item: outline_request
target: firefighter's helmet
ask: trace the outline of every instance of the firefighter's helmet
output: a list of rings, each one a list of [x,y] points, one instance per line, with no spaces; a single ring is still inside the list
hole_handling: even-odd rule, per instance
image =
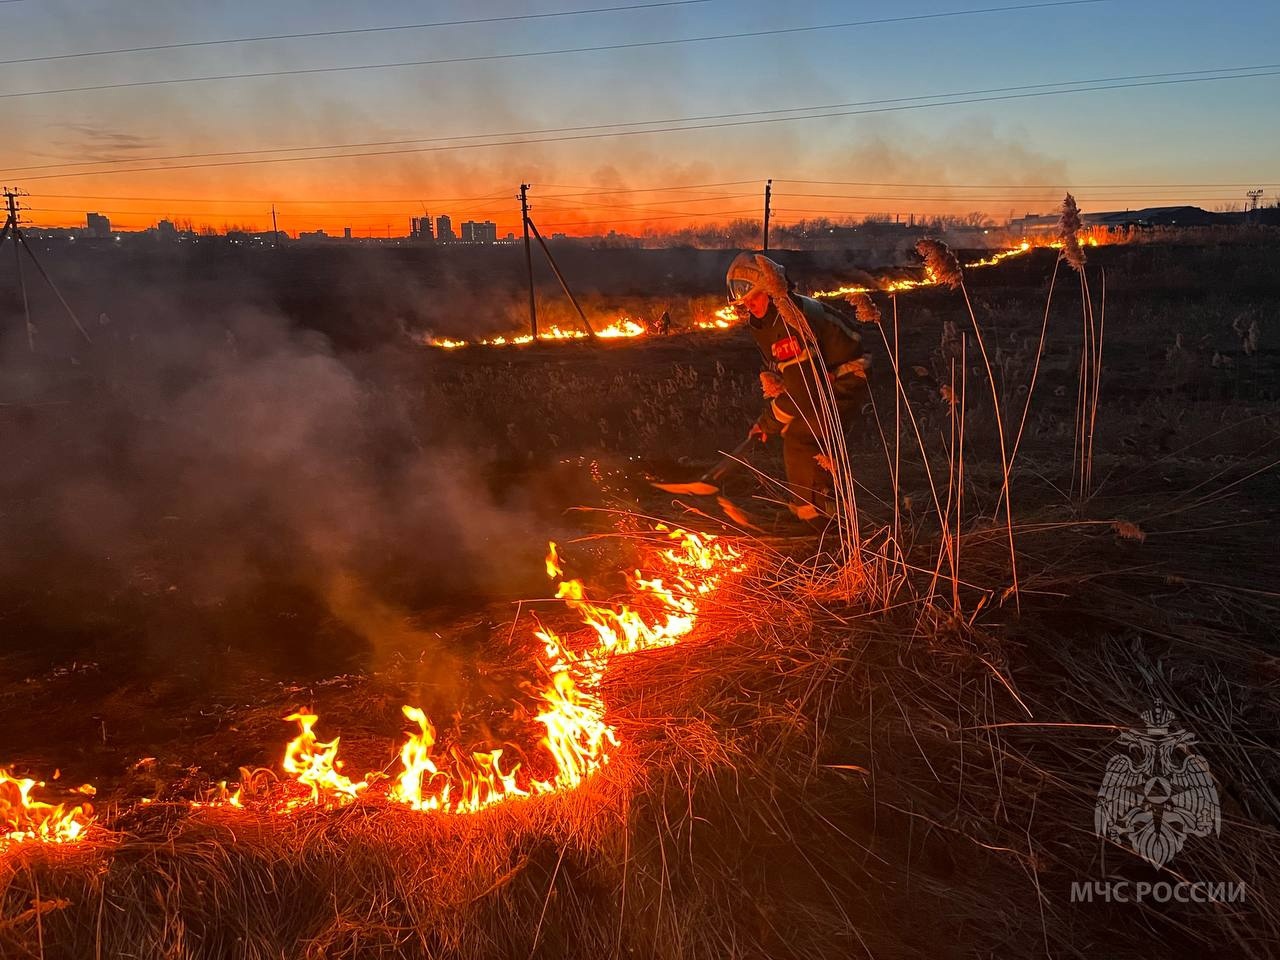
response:
[[[757,287],[765,285],[769,273],[785,276],[784,268],[763,254],[742,252],[732,261],[726,276],[730,303],[739,303]]]

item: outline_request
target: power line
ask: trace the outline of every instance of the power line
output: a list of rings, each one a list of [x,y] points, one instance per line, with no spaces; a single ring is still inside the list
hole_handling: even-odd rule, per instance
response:
[[[721,211],[686,211],[667,209],[671,204],[649,205],[578,203],[559,199],[553,195],[534,198],[537,203],[555,203],[558,208],[553,212],[568,213],[568,208],[584,210],[606,209],[645,210],[678,216],[718,216]],[[289,211],[292,202],[276,200],[275,205],[280,213],[315,219],[353,219],[403,217],[410,211],[375,210],[340,213],[316,213]],[[106,212],[122,216],[150,215],[155,216],[191,216],[189,212],[177,213],[171,210],[153,209],[129,209],[107,206],[100,208]],[[456,215],[484,212],[498,203],[506,203],[509,198],[505,196],[475,205],[451,208]],[[80,207],[42,207],[23,208],[45,212],[66,213],[80,213]],[[675,202],[703,202],[696,198],[681,198]],[[740,199],[755,194],[736,194],[728,198]],[[256,205],[260,209],[265,209],[269,203],[259,200]],[[213,211],[198,214],[202,216],[212,216],[217,214]],[[718,201],[727,198],[706,198]],[[244,216],[250,214],[240,213],[234,216]]]
[[[701,218],[711,216],[738,216],[744,214],[759,212],[753,207],[742,210],[695,214],[618,219],[564,222],[543,224],[544,227],[572,227],[658,221],[660,220]]]
[[[573,199],[552,195],[544,196],[540,195],[534,199],[536,203],[550,203],[562,206],[574,206],[592,209],[602,208],[611,209],[631,209],[642,210],[670,206],[670,203],[660,203],[622,204],[581,201],[575,203]],[[672,202],[687,203],[717,202],[734,199],[740,199],[750,196],[755,196],[755,193],[721,194],[714,197],[692,198],[678,197]]]
[[[838,110],[899,104],[936,105],[921,102],[945,99],[954,103],[954,98],[983,97],[987,95],[1042,90],[1052,93],[1073,92],[1051,88],[1090,86],[1089,89],[1109,89],[1111,85],[1127,82],[1183,78],[1227,79],[1232,77],[1210,77],[1209,74],[1224,74],[1279,69],[1278,64],[1271,64],[1098,78],[1018,85],[903,97],[718,114],[706,114],[681,117],[465,135],[243,150],[238,150],[32,165],[5,169],[4,173],[13,174],[77,167],[159,162],[220,157],[244,157],[275,153],[353,149],[431,143],[609,130],[659,124],[691,124],[699,122],[775,116],[779,114]],[[804,180],[778,180],[783,183],[872,186],[964,186],[940,184],[913,184]],[[711,186],[735,185],[753,180],[706,185]],[[307,157],[291,158],[271,158],[270,162],[280,162]],[[780,118],[800,121],[806,117]],[[822,117],[848,115],[832,113]],[[1222,186],[1247,186],[1247,184],[1230,184]],[[485,144],[464,145],[459,146],[481,146]]]
[[[1033,202],[1038,198],[1032,195],[1016,196],[971,196],[953,197],[910,195],[863,195],[781,194],[784,200],[826,199],[868,201],[913,201],[947,203],[982,203]],[[1184,194],[1148,196],[1132,193],[1123,193],[1111,195],[1101,195],[1090,192],[1080,192],[1078,199],[1086,199],[1090,201],[1123,200],[1127,199],[1157,201],[1196,200],[1226,200],[1234,198],[1235,194],[1203,195],[1190,196]],[[1041,195],[1050,192],[1053,188],[1047,188]],[[1071,191],[1080,191],[1075,187],[1070,187]]]
[[[358,28],[181,42],[0,60],[0,66],[190,48],[297,39],[305,39],[426,29],[444,27],[546,19],[703,4],[714,0],[664,0],[660,2],[642,3],[608,7],[598,7],[576,10],[452,20],[365,28]],[[0,0],[0,2],[18,2],[18,0]]]
[[[420,197],[355,199],[345,198],[264,198],[166,197],[118,195],[40,194],[43,199],[117,202],[188,203],[228,205],[267,206],[273,203],[292,206],[301,205],[425,204],[464,203],[501,199],[506,201],[509,187],[491,193],[466,197]],[[1035,185],[1026,189],[1089,191],[1088,198],[1097,198],[1092,189],[1121,189],[1127,187],[1138,189],[1171,188],[1182,186],[1189,188],[1225,188],[1229,185],[1192,183],[1184,184],[1154,183],[1149,184],[1101,185],[1065,181],[1055,184]],[[538,201],[577,199],[620,194],[660,192],[695,189],[702,185],[671,185],[583,193],[539,195]],[[791,198],[894,199],[879,195],[809,194],[785,194]],[[914,187],[949,187],[962,188],[967,185],[890,183],[866,183],[871,186]],[[703,198],[673,198],[681,202],[698,202],[755,195],[738,193],[717,195]],[[1035,201],[1036,197],[1010,195],[996,200],[1018,202]],[[986,184],[981,186],[999,189],[1019,189],[1027,186],[1020,184]],[[725,182],[714,186],[764,182],[762,177],[751,180]],[[919,199],[956,200],[984,200],[988,198],[961,197],[957,198],[928,197]],[[781,181],[775,178],[775,182],[806,182],[823,183],[835,181]],[[1212,196],[1197,196],[1183,199],[1218,199]],[[1118,198],[1144,199],[1127,193]],[[1250,181],[1268,186],[1280,186],[1262,181]],[[1225,199],[1232,199],[1235,193],[1223,194]],[[584,186],[574,185],[573,189],[586,190]],[[552,187],[565,185],[543,184]]]
[[[389,219],[402,219],[407,215],[407,211],[371,211],[338,214],[291,211],[279,205],[276,210],[280,216],[290,216],[296,219],[352,221],[375,219],[382,221]],[[102,212],[115,217],[159,217],[185,219],[213,218],[218,219],[228,218],[211,212],[196,213],[170,210],[141,210],[113,208],[103,208]],[[83,211],[78,208],[23,206],[24,210],[47,213],[76,214],[83,216]],[[477,208],[459,210],[455,208],[454,215],[461,216],[487,212]],[[230,214],[236,218],[254,217],[254,212],[247,211]],[[259,212],[263,217],[269,214]],[[264,206],[260,210],[270,210]]]
[[[368,147],[405,146],[415,144],[592,131],[656,124],[690,123],[784,114],[910,103],[945,98],[979,96],[1094,84],[1102,84],[1273,69],[1280,68],[1278,64],[1271,64],[1169,72],[1016,85],[924,95],[725,113],[534,129],[478,134],[255,149],[138,157],[42,164],[6,169],[6,173],[105,165],[313,151],[359,149]],[[842,183],[838,181],[792,181],[779,182],[802,183]],[[910,186],[903,184],[864,184],[888,186]],[[865,185],[850,181],[847,185]]]
[[[545,223],[543,227],[576,227],[659,221],[678,219],[704,219],[716,217],[734,217],[758,212],[755,207],[738,210],[715,212],[692,212],[659,216],[615,219],[572,221]],[[189,218],[172,212],[119,212],[120,217],[153,215],[174,216],[184,220]],[[23,208],[32,212],[73,213],[78,211],[35,207]],[[334,215],[307,215],[311,219],[327,219],[342,220],[357,219]],[[262,213],[262,218],[268,217],[269,213]],[[372,217],[382,216],[379,214],[368,214]]]
[[[1040,9],[1107,3],[1113,0],[1047,0],[1042,2],[944,12],[732,33],[534,51],[366,64],[289,69],[149,80],[140,80],[0,94],[0,99],[8,99],[178,84],[336,73],[380,69],[430,66],[558,56],[586,53],[657,47],[783,35],[858,27]]]
[[[151,218],[184,219],[206,222],[260,217],[266,206],[253,210],[231,211],[189,211],[170,209],[129,209],[108,207],[98,211],[116,218]],[[408,211],[373,211],[338,213],[320,213],[277,207],[279,214],[295,221],[334,221],[350,223],[401,221],[410,216]],[[891,207],[867,204],[859,208],[817,208],[774,205],[774,212],[780,215],[802,214],[832,218],[901,212]],[[632,210],[645,215],[634,219],[709,218],[737,215],[738,210],[683,210],[668,208],[622,208],[607,208],[609,210]],[[508,216],[508,212],[477,208],[453,208],[448,211],[454,219],[503,218]],[[77,219],[83,218],[83,208],[53,207],[38,206],[25,209]],[[975,208],[943,209],[922,205],[907,211],[925,215],[944,216],[970,212]],[[589,216],[599,209],[593,206],[579,208],[545,207],[549,214]],[[1090,204],[1094,211],[1118,208],[1119,204],[1098,203]],[[1228,203],[1230,198],[1216,197],[1210,202],[1218,204]],[[1041,209],[1046,205],[1027,205],[1026,209]],[[1140,209],[1142,205],[1127,204],[1127,209]]]
[[[366,199],[356,200],[347,198],[325,199],[284,199],[271,197],[258,199],[232,198],[195,198],[145,197],[110,195],[90,195],[40,194],[43,198],[104,201],[238,204],[264,206],[273,203],[294,205],[299,204],[358,204],[381,203],[429,204],[473,202],[508,198],[509,188],[479,196],[438,198],[424,197],[385,199]]]
[[[1253,79],[1280,75],[1280,70],[1246,73],[1237,72],[1257,67],[1227,68],[1236,72],[1217,76],[1202,76],[1203,70],[1182,78],[1124,83],[1106,83],[1094,86],[1079,86],[1086,81],[1073,81],[1070,89],[1045,90],[985,97],[972,97],[867,109],[827,112],[795,117],[771,117],[723,122],[662,127],[640,130],[613,130],[606,132],[452,145],[401,150],[386,150],[298,157],[286,157],[92,171],[24,176],[27,181],[106,175],[110,174],[184,170],[262,164],[375,157],[560,142],[763,125],[878,114],[936,107],[946,107],[1070,94],[1228,80]]]
[[[891,213],[905,217],[912,212],[918,216],[938,217],[959,216],[972,211],[944,211],[930,210],[888,211],[884,208],[861,210],[836,210],[790,207],[778,208],[784,214],[806,214],[810,216],[831,219],[837,219],[864,216],[878,216]]]
[[[708,217],[732,215],[742,211],[674,210],[667,204],[640,204],[574,203],[551,196],[536,198],[539,204],[553,204],[553,213],[568,213],[570,209],[589,211],[601,209],[638,211],[674,217]],[[312,220],[339,220],[354,221],[405,217],[409,211],[401,210],[354,211],[343,213],[316,213],[289,210],[294,201],[276,203],[281,214]],[[115,216],[154,216],[187,218],[228,216],[214,211],[198,212],[157,209],[128,209],[105,206],[104,211]],[[883,208],[869,210],[832,207],[802,207],[785,204],[774,208],[783,213],[804,213],[837,216],[883,213]],[[490,200],[475,206],[454,207],[452,211],[455,216],[466,216],[488,212],[496,203],[506,203],[507,197]],[[926,204],[934,202],[966,202],[935,198],[865,197],[860,199],[873,202],[881,200],[915,200]],[[80,214],[82,208],[41,206],[23,208],[41,212],[67,214]],[[979,198],[983,203],[1020,204],[1027,198],[1007,197]],[[1199,197],[1181,196],[1167,199],[1187,201],[1228,201],[1230,196]],[[732,195],[732,199],[741,199],[755,194]],[[252,211],[229,216],[253,216]],[[264,210],[268,204],[258,201],[257,207]],[[1088,198],[1092,201],[1104,201],[1109,198]],[[665,217],[655,216],[640,219],[661,219]],[[689,199],[680,202],[699,202]]]
[[[757,177],[751,179],[710,183],[629,188],[619,188],[601,189],[588,185],[572,185],[548,183],[539,184],[539,186],[557,189],[567,189],[590,191],[582,194],[561,194],[555,195],[564,197],[601,195],[627,193],[656,192],[667,190],[690,190],[726,186],[737,186],[747,184],[757,184],[764,179]]]
[[[774,178],[775,182],[823,185],[896,187],[922,188],[929,187],[943,188],[1004,189],[1009,188],[1032,189],[1056,189],[1064,185],[1059,183],[1047,184],[1018,184],[996,183],[972,184],[883,182],[864,181],[803,180],[780,178]],[[1150,188],[1178,187],[1199,188],[1211,187],[1232,188],[1257,184],[1257,180],[1246,183],[1172,183],[1166,182],[1152,183],[1096,184],[1078,183],[1076,187],[1082,189],[1145,187]],[[1243,69],[1263,69],[1261,68],[1239,68]]]
[[[319,204],[329,205],[350,204],[425,204],[462,203],[509,199],[510,188],[505,187],[487,194],[463,197],[430,197],[378,198],[374,199],[326,198],[295,199],[275,197],[251,198],[212,198],[136,196],[119,195],[39,194],[44,199],[81,200],[116,202],[191,203],[227,204],[265,206],[275,203],[282,205]],[[669,185],[658,187],[638,188],[626,191],[608,190],[597,193],[554,194],[540,195],[539,202],[621,193],[671,191],[695,189],[704,185]],[[738,198],[755,194],[718,194],[704,198],[674,198],[678,201],[696,202],[726,198]],[[760,182],[757,180],[723,182],[714,186]],[[573,189],[588,189],[582,186]]]

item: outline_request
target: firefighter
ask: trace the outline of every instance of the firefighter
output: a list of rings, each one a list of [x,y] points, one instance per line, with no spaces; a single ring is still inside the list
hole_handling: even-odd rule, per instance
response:
[[[818,300],[796,294],[782,267],[762,254],[742,253],[733,261],[726,275],[730,302],[746,322],[768,366],[759,376],[767,406],[749,434],[763,443],[776,434],[782,437],[784,467],[792,512],[802,520],[815,520],[832,512],[830,463],[830,452],[825,447],[819,411],[824,407],[819,393],[825,389],[834,400],[842,427],[859,408],[867,389],[866,371],[870,363],[864,354],[860,338],[843,317]],[[778,300],[787,299],[780,310]]]

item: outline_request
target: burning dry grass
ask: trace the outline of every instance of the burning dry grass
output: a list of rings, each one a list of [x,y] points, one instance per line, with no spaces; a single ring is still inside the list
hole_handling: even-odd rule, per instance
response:
[[[24,847],[6,857],[0,876],[0,951],[7,957],[602,957],[1089,955],[1105,939],[1111,957],[1148,956],[1151,943],[1262,958],[1279,934],[1276,757],[1265,745],[1280,715],[1250,680],[1257,653],[1234,642],[1229,616],[1272,617],[1277,601],[1248,584],[1196,594],[1175,618],[1141,591],[1165,580],[1158,551],[1139,569],[1128,550],[1159,551],[1159,536],[1117,547],[1108,525],[1080,525],[1046,515],[1019,530],[1028,541],[1023,617],[990,633],[911,602],[885,613],[856,602],[817,602],[801,576],[782,586],[749,575],[706,611],[700,631],[683,644],[619,656],[603,687],[623,748],[579,790],[492,807],[472,817],[420,814],[374,799],[285,817],[227,809],[190,811],[165,804],[137,808],[75,847]],[[1246,883],[1245,904],[1072,905],[1072,882],[1156,876],[1129,853],[1091,837],[1094,797],[1114,736],[1159,695],[1196,731],[1223,790],[1223,836],[1188,843],[1170,876]],[[1002,529],[968,543],[972,580],[1002,568]],[[1207,572],[1235,547],[1222,537],[1202,560]],[[1063,606],[1086,616],[1067,628]]]
[[[583,857],[600,839],[602,805],[593,806],[590,797],[532,802],[515,811],[493,810],[480,819],[423,816],[385,805],[362,802],[339,811],[303,813],[287,818],[237,811],[204,811],[190,817],[185,810],[150,808],[129,823],[129,833],[52,853],[23,852],[7,866],[6,904],[26,901],[59,905],[27,919],[8,913],[0,931],[5,956],[157,956],[322,957],[467,955],[471,946],[484,955],[504,936],[533,935],[495,922],[507,898],[503,888],[518,876],[529,882],[549,856]],[[602,780],[596,790],[607,796],[609,786]]]

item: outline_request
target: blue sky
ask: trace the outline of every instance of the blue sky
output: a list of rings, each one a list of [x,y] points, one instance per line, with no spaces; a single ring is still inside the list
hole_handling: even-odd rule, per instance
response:
[[[1,179],[22,184],[51,221],[101,203],[80,197],[139,197],[115,202],[116,223],[154,221],[158,215],[260,218],[261,210],[217,201],[281,201],[293,222],[332,226],[344,210],[314,202],[350,198],[395,201],[363,207],[361,223],[421,212],[412,201],[484,196],[493,200],[454,203],[456,215],[492,215],[511,228],[510,193],[527,178],[562,221],[636,220],[697,210],[734,214],[756,202],[731,195],[755,186],[702,191],[698,207],[680,201],[691,194],[553,199],[579,186],[617,189],[763,178],[862,181],[914,184],[992,184],[992,188],[823,188],[778,183],[779,215],[984,209],[997,216],[1047,207],[1067,187],[1076,189],[1086,210],[1190,201],[1208,207],[1243,199],[1244,187],[1104,188],[1099,184],[1254,183],[1280,194],[1280,134],[1273,119],[1280,76],[961,105],[804,122],[356,159],[49,178],[49,174],[90,173],[107,167],[31,168],[80,161],[491,133],[919,96],[983,88],[1274,63],[1280,3],[1109,0],[1099,3],[660,47],[497,61],[0,98],[0,120],[21,142],[7,152]],[[544,50],[974,9],[982,2],[708,2],[682,6],[551,19],[233,45],[0,66],[4,93],[137,80]],[[199,4],[27,0],[0,5],[0,59],[185,41],[583,9],[612,0],[463,3],[214,2]],[[818,192],[842,192],[839,198],[800,198]],[[1018,184],[1048,184],[1044,190],[1014,189]],[[613,205],[583,210],[585,200]]]

